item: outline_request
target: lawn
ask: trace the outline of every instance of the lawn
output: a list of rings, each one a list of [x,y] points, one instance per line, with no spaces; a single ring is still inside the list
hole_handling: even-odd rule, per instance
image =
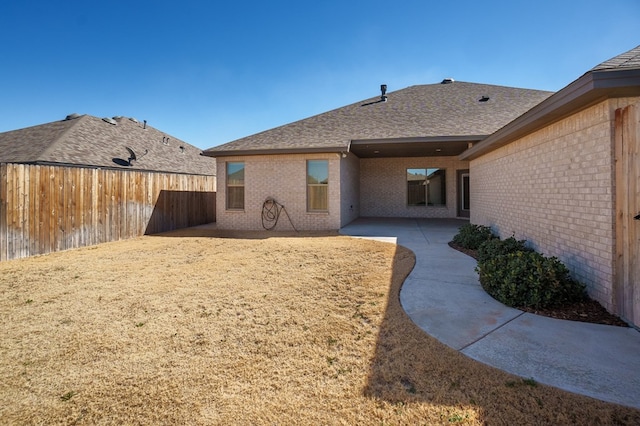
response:
[[[210,424],[218,425],[299,424],[337,425],[530,424],[640,424],[640,411],[591,399],[525,380],[476,362],[434,340],[417,328],[403,312],[398,301],[399,288],[416,260],[409,250],[389,244],[329,234],[225,233],[213,230],[190,229],[0,264],[0,419],[3,424]]]

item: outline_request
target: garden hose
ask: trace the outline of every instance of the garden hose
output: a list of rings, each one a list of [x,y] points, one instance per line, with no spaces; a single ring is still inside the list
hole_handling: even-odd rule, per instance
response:
[[[285,211],[284,212],[288,219],[293,229],[298,232],[284,206],[271,197],[269,197],[263,202],[262,213],[262,225],[265,230],[271,230],[275,228],[278,222],[281,212]]]

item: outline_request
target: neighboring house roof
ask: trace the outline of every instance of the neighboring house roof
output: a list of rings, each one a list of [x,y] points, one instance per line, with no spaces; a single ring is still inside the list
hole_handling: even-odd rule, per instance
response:
[[[629,51],[621,54],[598,65],[564,88],[493,134],[460,155],[461,160],[471,160],[498,148],[567,116],[609,98],[640,96],[640,45]]]
[[[374,151],[382,152],[381,156],[430,155],[456,155],[466,149],[468,143],[481,140],[550,96],[551,92],[454,81],[448,79],[439,84],[419,85],[388,93],[386,102],[379,97],[369,99],[205,150],[204,155],[215,157],[235,155],[247,155],[302,152],[330,152],[351,151],[361,157],[374,156]],[[436,148],[436,143],[440,153],[425,154],[425,145]],[[455,153],[449,150],[455,145]]]
[[[175,138],[134,119],[123,117],[116,117],[112,119],[103,119],[87,115],[72,114],[63,120],[7,132],[0,133],[0,162],[18,163],[69,165],[78,166],[170,172],[175,173],[207,175],[215,175],[215,160],[201,155],[201,150],[179,139]],[[131,155],[127,149],[131,149],[138,158],[134,161],[129,161]]]

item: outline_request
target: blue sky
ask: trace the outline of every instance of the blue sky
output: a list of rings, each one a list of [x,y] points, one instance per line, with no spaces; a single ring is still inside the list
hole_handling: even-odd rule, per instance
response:
[[[0,5],[0,132],[59,120],[73,112],[101,117],[121,115],[147,120],[151,126],[203,149],[378,95],[380,84],[387,83],[389,93],[412,85],[436,83],[449,76],[455,80],[558,91],[596,65],[640,44],[640,0],[439,1],[413,0],[269,1],[154,1],[140,0],[97,2],[23,0]]]

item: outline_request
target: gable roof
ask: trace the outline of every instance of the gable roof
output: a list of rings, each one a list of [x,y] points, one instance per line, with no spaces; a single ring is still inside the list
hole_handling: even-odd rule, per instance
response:
[[[471,160],[501,147],[513,141],[576,112],[609,98],[640,96],[640,45],[598,65],[564,88],[543,101],[481,142],[461,154],[459,158],[463,160]]]
[[[141,170],[204,175],[215,175],[215,160],[201,155],[201,150],[181,140],[168,135],[134,119],[123,117],[116,117],[112,119],[102,119],[88,115],[72,115],[63,120],[7,132],[0,133],[0,162],[67,165],[92,167]],[[130,155],[128,147],[136,154],[137,160],[129,162]]]
[[[248,155],[305,152],[337,152],[350,150],[359,156],[373,156],[373,151],[383,151],[381,156],[416,155],[426,155],[424,149],[426,144],[438,143],[441,148],[457,143],[456,153],[447,152],[439,155],[456,155],[466,148],[468,142],[481,140],[551,95],[551,92],[446,80],[439,84],[419,85],[388,93],[386,102],[379,97],[372,98],[205,150],[204,155],[216,157],[235,155]]]

